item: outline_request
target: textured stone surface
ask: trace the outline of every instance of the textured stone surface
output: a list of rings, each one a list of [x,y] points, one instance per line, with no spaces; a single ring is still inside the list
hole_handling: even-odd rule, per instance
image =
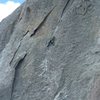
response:
[[[0,23],[0,100],[100,100],[100,0],[26,0],[26,2],[20,7],[11,15],[5,19]]]

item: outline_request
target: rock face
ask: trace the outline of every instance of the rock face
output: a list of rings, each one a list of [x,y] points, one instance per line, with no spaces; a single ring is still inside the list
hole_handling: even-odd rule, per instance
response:
[[[26,2],[21,5],[18,9],[0,23],[0,100],[100,100],[100,0],[26,0]]]

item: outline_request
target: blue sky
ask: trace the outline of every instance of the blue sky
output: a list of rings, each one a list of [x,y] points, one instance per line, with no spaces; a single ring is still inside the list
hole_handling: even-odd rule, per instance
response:
[[[0,0],[0,22],[6,17],[11,14],[14,10],[20,6],[25,0]]]
[[[5,2],[10,1],[22,3],[26,0],[0,0],[0,3],[7,3]]]

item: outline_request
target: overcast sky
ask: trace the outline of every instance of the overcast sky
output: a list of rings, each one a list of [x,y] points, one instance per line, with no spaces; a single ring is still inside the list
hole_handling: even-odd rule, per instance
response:
[[[21,5],[21,3],[22,3],[26,0],[0,0],[0,21],[4,18],[6,17],[14,11],[17,7]]]

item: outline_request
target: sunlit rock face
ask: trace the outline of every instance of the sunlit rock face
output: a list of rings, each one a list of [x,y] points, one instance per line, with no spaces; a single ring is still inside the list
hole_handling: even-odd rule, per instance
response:
[[[26,2],[24,3],[9,16],[0,23],[0,100],[100,100],[100,0],[26,0]]]

